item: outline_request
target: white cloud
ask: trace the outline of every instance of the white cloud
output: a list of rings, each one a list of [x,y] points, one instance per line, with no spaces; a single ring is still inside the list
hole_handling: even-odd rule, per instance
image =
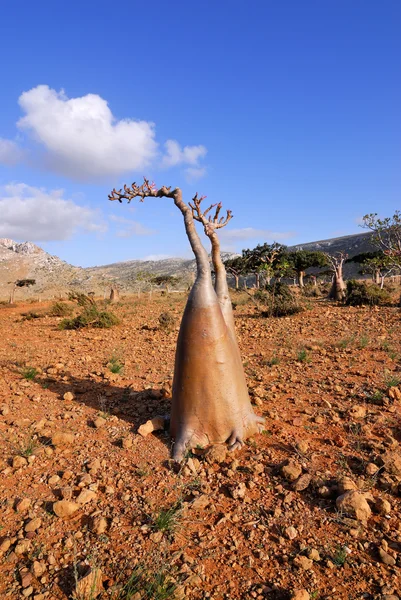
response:
[[[120,176],[124,173],[133,172],[143,173],[147,168],[189,166],[186,175],[190,182],[204,175],[206,170],[199,164],[208,152],[203,145],[186,146],[182,148],[176,140],[166,140],[164,155],[159,149],[159,144],[156,140],[155,124],[147,121],[131,119],[115,119],[106,100],[94,93],[75,98],[68,98],[62,89],[60,93],[46,85],[40,85],[20,95],[19,104],[24,114],[17,123],[19,129],[40,146],[40,151],[28,153],[17,145],[14,141],[0,138],[0,163],[14,164],[24,158],[32,164],[61,174],[76,180],[89,181]]]
[[[125,229],[118,230],[116,233],[116,236],[122,238],[127,238],[135,236],[146,236],[155,234],[156,230],[151,229],[143,225],[139,222],[127,219],[124,219],[123,223],[127,225]]]
[[[23,183],[8,184],[0,190],[0,236],[18,240],[43,241],[65,240],[70,238],[78,229],[82,229],[93,232],[102,232],[106,230],[105,224],[100,221],[96,212],[78,205],[69,199],[64,199],[64,190],[53,190],[49,191],[29,186]]]
[[[168,140],[164,145],[167,153],[163,156],[162,166],[167,167],[173,167],[178,165],[187,164],[196,167],[198,166],[200,160],[206,156],[207,150],[203,145],[193,146],[185,146],[183,149],[176,140]]]
[[[127,171],[133,171],[147,167],[155,159],[157,152],[154,123],[127,119],[116,120],[104,99],[95,94],[69,99],[63,91],[58,92],[45,85],[40,85],[20,95],[19,103],[25,114],[17,123],[18,127],[32,135],[37,142],[41,143],[46,151],[45,160],[48,167],[65,175],[80,179],[88,179],[109,176],[116,176]]]
[[[295,236],[295,232],[277,232],[270,230],[257,229],[250,227],[235,229],[224,229],[219,231],[219,235],[226,243],[234,243],[238,241],[255,239],[267,241],[268,240],[276,241],[281,240],[285,240]]]
[[[158,261],[167,259],[172,258],[172,256],[167,254],[154,254],[146,256],[143,258],[139,260],[143,261]]]
[[[186,169],[185,168],[186,178],[189,183],[196,181],[205,175],[207,171],[205,167],[190,167]]]
[[[0,164],[13,165],[17,163],[22,159],[23,153],[19,147],[14,141],[0,138]]]

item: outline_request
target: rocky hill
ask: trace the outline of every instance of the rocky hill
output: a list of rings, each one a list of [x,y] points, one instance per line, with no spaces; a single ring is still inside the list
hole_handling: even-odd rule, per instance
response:
[[[177,287],[183,289],[192,281],[195,270],[195,261],[181,258],[171,258],[158,261],[147,261],[135,260],[88,268],[75,267],[55,256],[49,254],[31,242],[19,243],[4,237],[0,241],[0,300],[7,300],[14,283],[17,279],[30,278],[36,280],[36,285],[31,288],[18,288],[16,299],[34,296],[46,298],[56,296],[65,296],[69,289],[75,289],[87,292],[92,291],[97,295],[108,295],[111,284],[117,284],[123,293],[133,292],[146,285],[147,274],[156,275],[174,275],[177,279]],[[371,233],[363,233],[296,245],[289,250],[320,250],[332,253],[343,250],[351,256],[373,249],[370,241]],[[349,277],[357,274],[358,266],[351,264],[346,265],[345,275]],[[223,253],[225,259],[235,254]]]

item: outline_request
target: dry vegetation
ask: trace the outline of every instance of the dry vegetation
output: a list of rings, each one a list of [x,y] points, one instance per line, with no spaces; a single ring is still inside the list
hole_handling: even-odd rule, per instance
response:
[[[111,329],[60,330],[59,323],[75,308],[73,304],[0,306],[0,472],[0,597],[42,600],[109,598],[117,600],[184,598],[302,600],[395,598],[400,591],[401,543],[401,423],[401,362],[400,309],[395,306],[372,307],[337,306],[315,298],[308,299],[309,310],[289,317],[263,319],[245,294],[234,295],[236,325],[248,383],[256,412],[266,416],[266,430],[233,455],[218,445],[208,453],[200,449],[190,453],[179,471],[170,460],[170,440],[164,430],[141,438],[137,427],[154,416],[169,414],[171,381],[178,324],[186,298],[182,294],[127,299],[112,307],[120,323]],[[348,491],[358,507],[337,498]],[[42,318],[25,318],[21,314],[36,313]]]

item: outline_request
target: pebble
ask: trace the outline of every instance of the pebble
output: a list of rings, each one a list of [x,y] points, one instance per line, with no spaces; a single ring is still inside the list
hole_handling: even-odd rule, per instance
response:
[[[76,499],[76,503],[81,504],[86,504],[91,501],[95,499],[97,495],[94,491],[88,490],[83,490],[78,496]]]
[[[285,478],[289,481],[292,482],[298,479],[302,473],[302,469],[299,465],[292,461],[289,461],[287,464],[282,467],[282,473]]]
[[[56,431],[52,436],[52,445],[56,447],[59,446],[68,445],[73,443],[75,438],[74,434],[70,432]]]
[[[24,466],[28,464],[28,463],[27,459],[21,456],[14,456],[12,464],[13,468],[19,468]]]
[[[292,598],[292,600],[310,600],[310,594],[305,589],[302,589],[294,591]]]
[[[29,498],[25,498],[23,499],[17,503],[16,507],[16,511],[19,513],[21,513],[26,511],[30,508],[31,504],[31,500]]]
[[[374,507],[375,512],[384,516],[390,514],[391,510],[391,505],[389,501],[385,499],[379,498],[377,498],[375,502]]]
[[[371,510],[364,496],[358,491],[351,490],[346,492],[340,496],[336,500],[336,505],[338,509],[343,511],[346,513],[356,517],[359,520],[363,521],[367,521],[371,515]]]
[[[71,391],[67,392],[63,395],[63,399],[66,401],[72,401],[74,399],[74,395]]]
[[[62,501],[57,501],[53,503],[53,510],[56,515],[61,518],[66,518],[70,516],[76,512],[81,506],[77,503],[66,500],[60,500]]]
[[[143,437],[145,437],[151,433],[155,431],[164,430],[165,422],[165,418],[158,416],[150,420],[149,420],[138,428],[138,433]]]
[[[227,456],[227,447],[222,444],[216,444],[208,448],[205,454],[205,458],[208,464],[216,463],[221,463],[225,461]]]
[[[106,419],[102,417],[99,417],[94,420],[94,425],[96,429],[103,427],[105,424],[106,426],[107,421]]]
[[[387,565],[389,566],[393,566],[396,564],[396,560],[384,550],[381,548],[379,548],[379,554],[382,562]]]
[[[90,570],[87,574],[77,582],[75,592],[76,597],[82,600],[91,600],[99,596],[104,590],[102,582],[102,578],[103,576],[101,570],[96,568]]]
[[[42,519],[38,517],[31,520],[25,525],[25,528],[24,528],[26,532],[32,532],[36,531],[41,527],[42,523]]]

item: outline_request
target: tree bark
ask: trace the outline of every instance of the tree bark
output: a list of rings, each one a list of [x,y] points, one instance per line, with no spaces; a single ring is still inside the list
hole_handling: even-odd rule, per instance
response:
[[[303,288],[304,286],[304,276],[305,272],[303,271],[299,271],[298,274],[298,281],[299,287]]]

